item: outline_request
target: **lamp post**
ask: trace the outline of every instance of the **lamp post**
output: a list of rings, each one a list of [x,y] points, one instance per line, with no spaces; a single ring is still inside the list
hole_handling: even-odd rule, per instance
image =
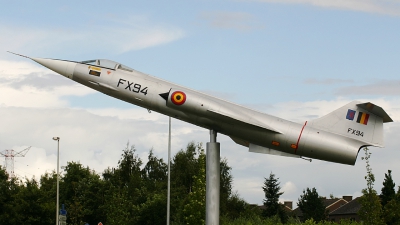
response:
[[[171,224],[170,223],[170,166],[171,144],[171,117],[169,117],[169,128],[168,145],[168,175],[167,198],[167,225]]]
[[[56,204],[56,225],[59,225],[59,145],[60,137],[53,137],[53,140],[57,141],[57,172],[57,190],[56,199],[57,197]]]

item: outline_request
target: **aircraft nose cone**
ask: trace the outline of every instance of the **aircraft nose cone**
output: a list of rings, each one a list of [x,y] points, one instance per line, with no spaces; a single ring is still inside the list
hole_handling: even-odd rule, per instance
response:
[[[68,78],[72,79],[74,70],[77,63],[68,61],[54,59],[34,58],[30,58],[34,61]]]

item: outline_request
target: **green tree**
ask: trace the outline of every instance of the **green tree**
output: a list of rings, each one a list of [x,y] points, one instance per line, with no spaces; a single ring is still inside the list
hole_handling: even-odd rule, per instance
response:
[[[227,212],[225,215],[221,215],[222,217],[227,219],[230,220],[236,220],[240,218],[260,218],[262,213],[257,206],[251,205],[248,204],[245,200],[241,198],[237,192],[235,192],[228,198],[227,205]]]
[[[230,203],[229,198],[231,197],[232,193],[232,181],[233,179],[231,173],[231,169],[233,169],[229,166],[226,158],[222,159],[221,158],[220,165],[220,215],[224,215],[230,213],[229,205],[228,204]]]
[[[362,190],[363,195],[359,199],[361,206],[360,210],[359,210],[358,214],[361,220],[370,225],[383,224],[382,215],[382,208],[379,197],[373,187],[375,181],[375,177],[373,173],[372,174],[372,169],[369,163],[369,158],[370,160],[371,154],[366,146],[364,149],[365,153],[365,157],[361,159],[366,161],[366,166],[367,174],[365,178],[367,182],[367,188]]]
[[[206,180],[206,170],[205,165],[206,157],[204,151],[201,147],[201,145],[198,146],[199,155],[198,159],[199,169],[198,173],[193,177],[194,181],[192,189],[188,196],[188,201],[184,208],[184,220],[186,224],[201,225],[205,223],[205,214]]]
[[[386,224],[391,225],[400,225],[400,186],[397,192],[393,198],[384,206],[383,215],[384,213],[384,220]]]
[[[303,221],[307,220],[312,219],[317,222],[321,221],[326,220],[327,216],[327,212],[322,199],[319,195],[315,188],[310,189],[308,188],[305,190],[303,190],[303,195],[301,195],[299,199],[297,204],[303,214]]]
[[[74,225],[87,223],[96,224],[101,221],[106,224],[164,224],[166,217],[166,193],[167,165],[150,150],[147,163],[142,168],[142,162],[136,154],[135,148],[128,143],[121,156],[117,168],[109,168],[104,171],[101,178],[94,171],[78,162],[69,162],[60,178],[60,205],[64,203],[68,214],[68,224]],[[0,224],[55,224],[54,212],[56,207],[56,188],[57,174],[53,172],[42,175],[39,182],[34,179],[27,179],[23,182],[15,178],[9,179],[4,169],[0,167]],[[205,206],[205,159],[204,150],[201,145],[190,142],[186,149],[179,152],[175,155],[172,167],[171,223],[182,224],[185,220],[184,215],[196,215],[191,218],[186,218],[186,223],[204,222]],[[232,195],[232,178],[227,161],[224,159],[220,161],[221,173],[221,212],[239,215],[244,215],[240,211],[244,208],[246,216],[251,216],[253,211],[244,201]]]
[[[391,174],[391,170],[388,170],[388,173],[385,173],[385,177],[381,191],[381,203],[383,208],[388,202],[394,198],[396,194],[395,189],[395,184],[392,178]]]
[[[103,173],[103,178],[105,190],[104,193],[107,204],[102,207],[107,217],[104,222],[108,224],[163,224],[166,220],[167,165],[163,160],[158,158],[154,154],[151,149],[148,156],[148,161],[142,169],[142,162],[136,153],[136,149],[128,143],[121,156],[117,168],[108,168]]]
[[[115,225],[121,225],[132,224],[131,209],[133,207],[128,199],[127,189],[121,189],[118,187],[110,186],[108,190],[110,190],[106,196],[106,201],[107,203],[103,206],[105,210],[106,216],[106,220],[102,221],[104,224]]]
[[[15,209],[15,201],[20,190],[20,181],[15,178],[8,179],[8,175],[5,169],[0,166],[0,224],[21,224],[22,220],[21,216]]]
[[[395,208],[400,205],[398,205],[398,199],[396,198],[395,185],[391,175],[391,170],[388,170],[388,173],[385,173],[385,178],[383,182],[383,186],[381,190],[381,194],[380,197],[383,211],[382,212],[383,218],[386,224],[397,224],[400,215],[396,216],[399,210]],[[392,204],[388,205],[389,201]]]
[[[171,165],[171,180],[174,184],[175,187],[184,187],[184,193],[190,193],[194,182],[193,176],[197,174],[199,166],[197,162],[196,153],[196,149],[199,146],[192,142],[190,142],[187,146],[186,150],[180,150],[173,158],[173,162]]]
[[[118,162],[117,168],[107,168],[103,173],[104,189],[104,198],[107,203],[101,208],[106,218],[103,222],[106,224],[110,223],[113,224],[136,224],[140,216],[139,206],[146,202],[149,194],[144,186],[144,181],[143,177],[145,177],[144,171],[141,168],[142,162],[136,153],[136,150],[133,145],[130,147],[128,142],[126,146],[122,151],[121,158]]]
[[[138,211],[138,219],[137,224],[164,224],[166,220],[166,216],[167,188],[167,164],[164,163],[163,159],[159,159],[154,155],[152,150],[150,150],[147,162],[143,169],[143,180],[144,184],[141,189],[140,194],[145,200],[145,202],[139,205]]]
[[[51,212],[47,210],[45,203],[46,199],[45,197],[39,188],[39,184],[36,180],[32,178],[33,179],[26,179],[23,185],[21,185],[19,191],[15,197],[14,205],[14,209],[17,213],[21,219],[20,224],[25,224],[38,225],[49,224],[50,220],[48,214]],[[52,215],[54,215],[54,211],[51,211]]]
[[[103,181],[100,180],[100,176],[88,167],[84,167],[80,162],[68,162],[65,168],[65,174],[60,183],[60,193],[63,193],[60,197],[60,204],[65,203],[65,206],[68,213],[67,219],[69,224],[80,224],[84,223],[95,224],[105,219],[101,206],[104,202],[104,196]]]
[[[190,141],[185,150],[181,150],[173,157],[173,161],[171,165],[171,221],[178,223],[184,223],[184,218],[183,209],[186,204],[188,204],[188,195],[193,191],[195,180],[200,178],[198,176],[200,168],[205,168],[205,161],[200,160],[200,153],[203,148],[201,144],[196,144]],[[231,195],[232,189],[232,182],[231,169],[225,159],[220,160],[220,215],[223,215],[229,212],[228,200]]]
[[[194,182],[194,177],[198,173],[199,167],[198,161],[196,156],[197,149],[202,145],[190,142],[184,151],[183,149],[176,153],[171,164],[171,206],[170,210],[171,214],[171,222],[180,224],[184,223],[184,218],[183,209],[187,202],[188,195],[192,191]]]
[[[166,190],[165,188],[161,193],[154,193],[148,196],[147,201],[141,204],[140,204],[138,209],[139,215],[136,224],[144,225],[148,225],[165,224],[166,220],[166,212],[167,208],[166,205],[167,201]]]
[[[286,222],[287,220],[287,216],[281,204],[279,204],[279,199],[282,194],[284,193],[279,190],[281,189],[280,184],[278,181],[279,178],[275,178],[275,173],[274,175],[271,171],[269,178],[265,178],[264,185],[262,188],[264,192],[265,196],[265,198],[263,202],[265,209],[263,212],[263,216],[266,217],[272,217],[277,215],[281,220],[282,222]]]
[[[123,152],[121,156],[122,158],[118,161],[118,165],[117,170],[116,168],[114,172],[118,180],[118,184],[121,186],[125,186],[129,187],[130,194],[133,194],[135,189],[140,189],[142,182],[142,171],[140,167],[142,166],[142,162],[138,155],[135,155],[136,150],[133,144],[129,149],[129,142]]]
[[[56,179],[57,179],[55,170],[50,173],[46,173],[42,175],[41,175],[39,183],[40,183],[41,201],[41,206],[46,213],[46,216],[42,219],[43,224],[48,224],[50,225],[55,224],[55,216],[51,216],[49,215],[53,215],[56,210]]]
[[[146,187],[149,192],[159,192],[160,189],[166,189],[167,181],[167,176],[168,164],[164,163],[163,159],[159,159],[155,156],[154,155],[152,150],[150,150],[148,158],[148,161],[142,171],[143,171],[143,177],[145,184]]]
[[[24,182],[16,178],[9,179],[5,170],[0,166],[0,224],[31,224],[33,225],[38,224],[42,225],[53,224],[55,223],[55,193],[53,203],[46,192],[46,182],[43,182],[43,189],[40,188],[38,181],[33,178],[31,179],[25,178]],[[49,208],[49,202],[53,204]],[[51,213],[51,217],[48,215]]]

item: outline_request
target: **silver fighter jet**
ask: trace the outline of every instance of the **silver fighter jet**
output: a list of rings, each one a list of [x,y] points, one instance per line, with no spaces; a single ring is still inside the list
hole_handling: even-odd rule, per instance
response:
[[[89,60],[80,62],[55,59],[33,58],[24,56],[66,77],[91,88],[113,97],[168,116],[208,129],[224,134],[230,137],[238,144],[248,147],[249,151],[253,152],[283,156],[303,158],[304,157],[345,164],[354,165],[359,151],[364,146],[384,147],[383,132],[383,123],[393,121],[381,107],[369,102],[365,103],[354,101],[318,119],[307,121],[301,124],[289,121],[263,113],[180,86],[137,71],[120,63],[104,59]]]

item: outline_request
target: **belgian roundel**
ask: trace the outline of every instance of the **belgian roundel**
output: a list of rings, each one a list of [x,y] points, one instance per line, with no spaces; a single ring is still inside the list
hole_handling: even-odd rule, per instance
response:
[[[184,92],[180,91],[176,91],[172,93],[171,97],[171,101],[176,105],[181,105],[185,103],[186,99],[186,94]]]

